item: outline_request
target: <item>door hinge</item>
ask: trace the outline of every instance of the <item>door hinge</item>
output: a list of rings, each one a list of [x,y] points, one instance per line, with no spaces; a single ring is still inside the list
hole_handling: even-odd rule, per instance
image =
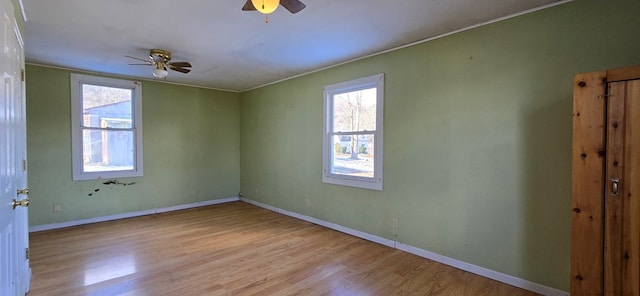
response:
[[[21,81],[24,82],[25,80],[25,70],[23,69],[21,69],[21,73],[20,78],[21,76]]]
[[[27,164],[27,160],[25,159],[23,159],[22,164],[23,172],[26,172],[27,170],[28,165]]]
[[[26,260],[29,260],[30,258],[30,249],[28,248],[25,249],[25,254]]]

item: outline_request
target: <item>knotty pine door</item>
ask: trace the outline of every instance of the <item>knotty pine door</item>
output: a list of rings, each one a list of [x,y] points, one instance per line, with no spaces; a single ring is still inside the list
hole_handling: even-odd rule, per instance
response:
[[[620,69],[579,74],[574,77],[574,92],[572,168],[572,232],[571,255],[571,295],[629,295],[640,296],[640,66]]]

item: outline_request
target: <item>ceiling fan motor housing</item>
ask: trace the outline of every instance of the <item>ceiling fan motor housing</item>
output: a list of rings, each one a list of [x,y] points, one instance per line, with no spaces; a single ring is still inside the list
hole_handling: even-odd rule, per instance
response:
[[[168,51],[160,49],[151,49],[150,52],[150,58],[154,60],[156,62],[161,62],[165,63],[171,60],[171,53]]]

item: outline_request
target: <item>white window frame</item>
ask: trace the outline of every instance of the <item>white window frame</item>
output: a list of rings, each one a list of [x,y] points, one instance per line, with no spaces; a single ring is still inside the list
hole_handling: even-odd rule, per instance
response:
[[[325,183],[369,189],[376,190],[383,190],[383,141],[384,79],[384,73],[382,73],[362,78],[330,85],[324,87],[323,122],[324,131],[323,136],[323,168],[322,181]],[[339,94],[376,87],[376,129],[374,133],[374,178],[368,177],[351,176],[331,173],[334,147],[332,147],[332,136],[341,134],[334,131],[333,127],[334,117],[333,110],[334,96]]]
[[[140,82],[79,74],[71,74],[71,109],[72,153],[72,180],[114,179],[112,178],[135,177],[143,176],[142,115],[142,85]],[[83,162],[83,131],[85,128],[83,125],[83,108],[82,87],[84,84],[97,85],[109,87],[128,89],[132,90],[132,130],[134,134],[134,168],[131,170],[85,172]]]

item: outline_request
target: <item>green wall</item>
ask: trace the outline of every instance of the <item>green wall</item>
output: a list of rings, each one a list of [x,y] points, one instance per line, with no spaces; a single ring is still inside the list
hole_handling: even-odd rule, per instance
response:
[[[640,64],[640,41],[638,37],[640,0],[579,0],[569,3],[340,66],[241,94],[241,189],[243,196],[278,207],[353,228],[565,291],[569,289],[570,244],[572,77],[578,73]],[[382,192],[321,183],[322,135],[322,88],[326,85],[371,75],[385,72],[384,188]],[[400,221],[396,232],[391,226],[394,217]]]
[[[117,180],[124,183],[136,182],[134,185],[103,185],[104,180],[72,181],[70,117],[70,71],[30,65],[26,65],[26,78],[29,184],[31,191],[30,226],[90,218],[238,196],[240,175],[239,168],[240,154],[239,141],[239,94],[147,81],[143,81],[143,146],[144,176],[137,178],[122,178]],[[53,203],[61,204],[61,212],[53,213]]]

